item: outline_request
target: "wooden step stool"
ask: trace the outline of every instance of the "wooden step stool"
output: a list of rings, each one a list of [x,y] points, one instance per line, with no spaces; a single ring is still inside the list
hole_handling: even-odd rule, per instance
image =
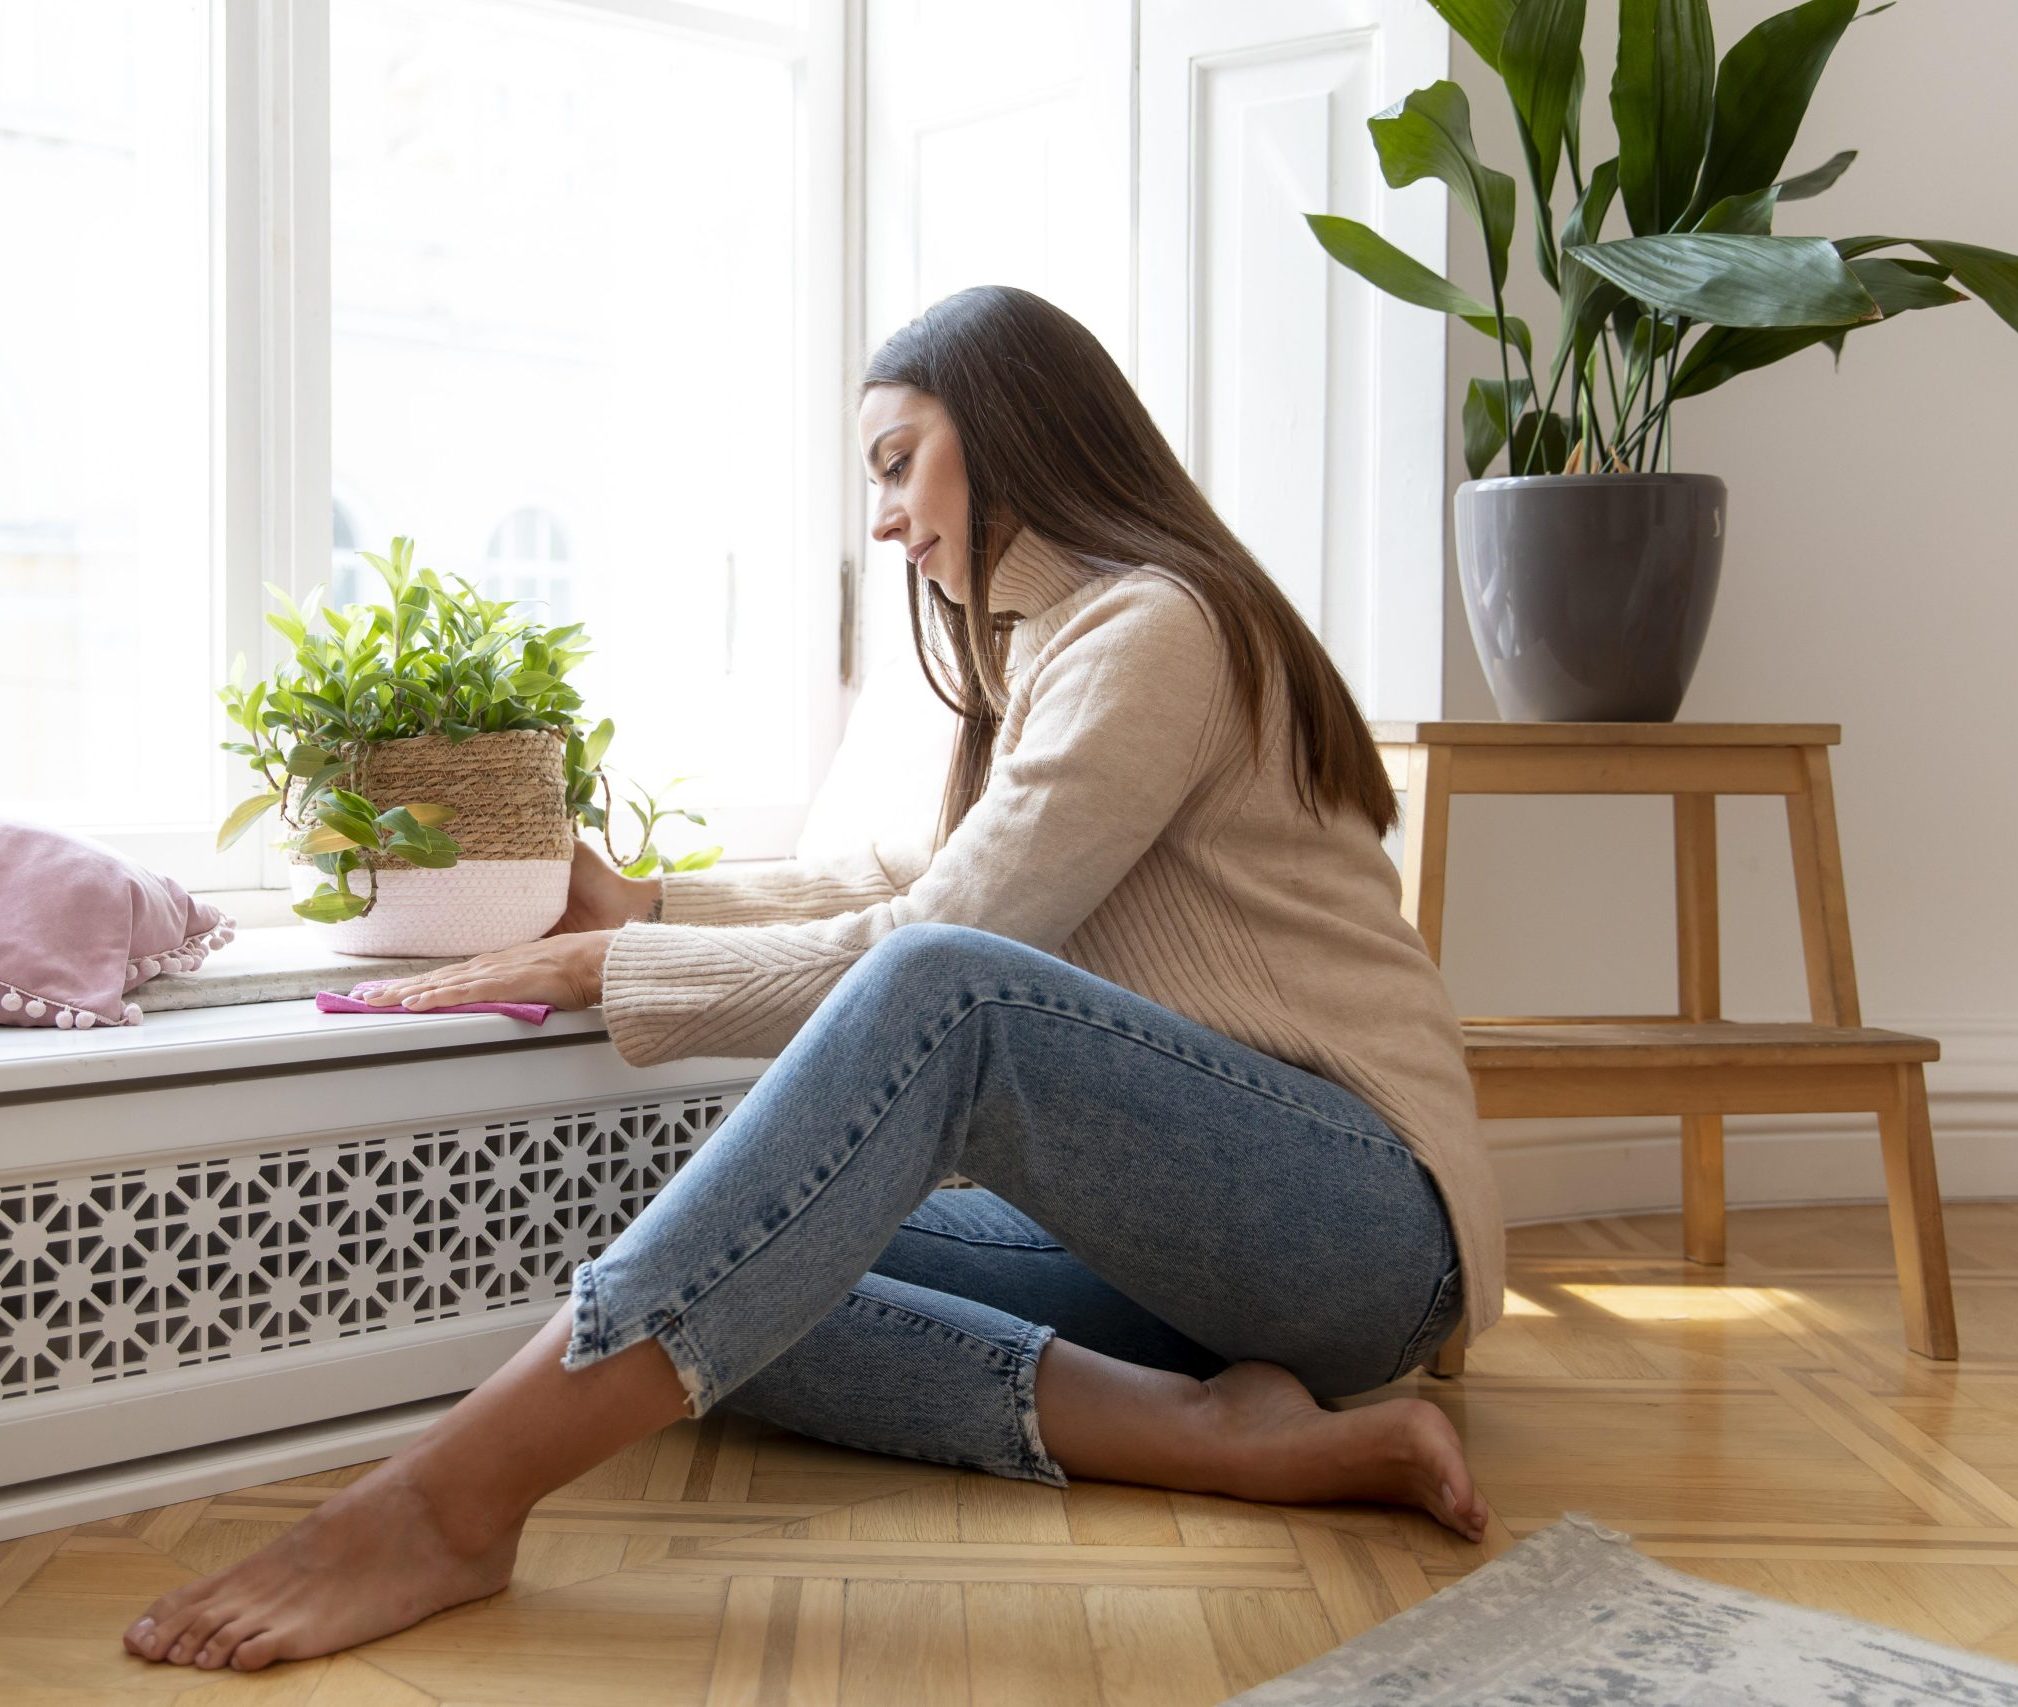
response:
[[[1721,1266],[1725,1255],[1723,1116],[1736,1113],[1872,1113],[1878,1120],[1908,1346],[1932,1360],[1957,1358],[1956,1329],[1924,1081],[1924,1064],[1940,1056],[1934,1039],[1861,1026],[1828,759],[1839,725],[1513,722],[1373,723],[1392,784],[1406,796],[1402,911],[1440,960],[1450,797],[1456,794],[1669,794],[1674,800],[1679,1013],[1671,1015],[1489,1018],[1463,1022],[1467,1059],[1482,1118],[1680,1115],[1682,1122],[1684,1252],[1690,1261]],[[1778,794],[1786,801],[1811,1010],[1807,1024],[1745,1025],[1721,1020],[1714,799],[1718,794]],[[1438,1355],[1433,1372],[1452,1375],[1464,1368],[1461,1328]]]

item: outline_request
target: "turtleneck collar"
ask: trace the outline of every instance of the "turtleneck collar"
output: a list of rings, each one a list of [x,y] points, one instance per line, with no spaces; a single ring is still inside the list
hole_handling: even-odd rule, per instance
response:
[[[1070,595],[1098,581],[1111,578],[1083,565],[1075,556],[1025,525],[1016,533],[996,565],[989,585],[989,608],[992,615],[1013,612],[1027,618],[1038,615]]]

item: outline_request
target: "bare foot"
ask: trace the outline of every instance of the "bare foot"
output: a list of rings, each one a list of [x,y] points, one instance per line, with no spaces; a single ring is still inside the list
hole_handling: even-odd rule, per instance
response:
[[[1264,1361],[1242,1361],[1206,1381],[1211,1429],[1234,1446],[1225,1492],[1235,1497],[1270,1503],[1313,1503],[1358,1500],[1418,1506],[1471,1542],[1483,1539],[1488,1508],[1472,1482],[1455,1429],[1440,1409],[1418,1398],[1397,1398],[1337,1413],[1323,1409],[1290,1370]]]
[[[445,1608],[500,1591],[509,1581],[522,1519],[485,1538],[446,1533],[440,1513],[406,1467],[389,1463],[346,1488],[271,1544],[237,1565],[159,1597],[124,1634],[125,1648],[142,1658],[209,1669],[257,1670],[273,1661],[321,1655],[397,1631]]]

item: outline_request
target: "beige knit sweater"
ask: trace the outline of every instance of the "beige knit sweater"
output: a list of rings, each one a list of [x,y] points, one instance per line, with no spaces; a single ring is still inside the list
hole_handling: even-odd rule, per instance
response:
[[[630,923],[615,934],[604,965],[603,1011],[614,1046],[634,1066],[693,1056],[769,1057],[779,1053],[853,961],[903,923],[932,919],[984,929],[1040,948],[1266,1053],[1346,1087],[1370,1102],[1423,1161],[1447,1202],[1466,1283],[1468,1339],[1501,1314],[1505,1246],[1499,1198],[1480,1134],[1457,1021],[1439,971],[1399,911],[1400,879],[1367,818],[1347,805],[1320,828],[1296,798],[1287,696],[1272,695],[1256,769],[1247,720],[1214,620],[1182,587],[1153,569],[1102,574],[1025,527],[1013,540],[991,581],[991,609],[1019,613],[1007,658],[1011,692],[986,791],[942,849],[879,844],[850,859],[785,860],[667,875],[662,924]]]

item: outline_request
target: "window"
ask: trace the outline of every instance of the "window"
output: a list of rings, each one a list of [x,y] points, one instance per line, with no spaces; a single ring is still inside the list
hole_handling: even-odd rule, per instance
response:
[[[566,626],[574,621],[573,571],[565,529],[549,511],[530,506],[516,510],[492,533],[485,555],[487,569],[477,584],[486,597],[517,600],[549,626]]]
[[[654,789],[674,773],[735,855],[790,850],[752,847],[749,812],[807,801],[815,758],[796,639],[809,621],[806,470],[791,448],[805,380],[803,241],[797,221],[801,82],[796,60],[582,6],[535,7],[489,0],[348,0],[331,12],[331,459],[337,477],[369,489],[393,530],[416,539],[416,562],[455,572],[550,624],[583,621],[595,649],[577,675],[590,714],[615,718],[612,770]],[[725,651],[734,605],[730,563],[768,643]],[[822,590],[838,561],[838,517],[823,567]]]
[[[207,10],[191,0],[0,0],[0,223],[10,259],[0,270],[0,694],[13,734],[0,745],[0,812],[91,833],[156,831],[207,817],[224,771],[217,748],[209,491]]]
[[[786,854],[839,733],[838,569],[846,536],[841,480],[857,466],[842,369],[842,8],[778,0],[0,0],[0,228],[16,261],[0,273],[0,702],[28,707],[36,739],[0,744],[0,810],[100,837],[197,888],[285,885],[284,864],[259,831],[219,855],[214,829],[256,779],[216,745],[230,735],[215,694],[239,651],[257,676],[280,661],[262,581],[343,604],[383,590],[359,554],[410,534],[420,563],[459,574],[549,623],[584,622],[596,650],[578,675],[588,712],[617,721],[612,767],[655,788],[673,773],[734,858]]]

